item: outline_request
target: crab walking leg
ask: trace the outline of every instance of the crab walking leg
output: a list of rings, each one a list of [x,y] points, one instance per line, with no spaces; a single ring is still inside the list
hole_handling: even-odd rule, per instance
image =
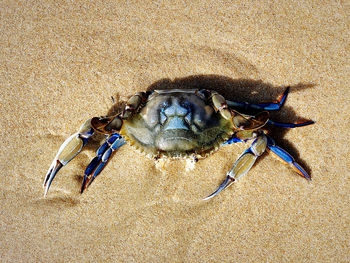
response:
[[[266,110],[279,110],[283,105],[289,92],[290,87],[287,87],[283,94],[275,101],[266,103],[252,104],[245,102],[239,102],[227,101],[227,103],[229,107],[236,107],[241,108],[247,110],[247,109]]]
[[[62,144],[47,173],[45,177],[43,186],[45,187],[45,191],[44,196],[46,196],[53,180],[58,171],[70,161],[77,155],[79,154],[82,149],[86,144],[94,132],[93,128],[91,126],[91,120],[89,119],[80,127],[79,131],[71,136]]]
[[[219,186],[217,190],[202,200],[208,200],[219,194],[222,191],[232,184],[235,181],[247,173],[255,163],[256,159],[264,153],[266,149],[267,143],[267,139],[266,135],[262,133],[256,138],[252,144],[236,161],[231,169],[228,173],[226,178],[223,183]]]
[[[300,175],[310,181],[311,180],[311,176],[306,172],[302,166],[298,164],[290,154],[283,149],[276,145],[274,140],[271,137],[267,136],[267,148],[284,163],[287,164],[291,165],[294,170]]]
[[[312,121],[308,121],[296,123],[286,123],[278,122],[270,120],[269,119],[267,123],[275,126],[286,128],[294,128],[301,127],[313,124],[316,122]]]
[[[82,182],[81,194],[85,190],[100,173],[103,169],[107,163],[111,156],[113,152],[122,146],[126,143],[125,139],[121,136],[119,134],[115,133],[107,138],[106,142],[100,146],[96,153],[96,158],[95,156],[87,167],[85,171],[83,183]]]

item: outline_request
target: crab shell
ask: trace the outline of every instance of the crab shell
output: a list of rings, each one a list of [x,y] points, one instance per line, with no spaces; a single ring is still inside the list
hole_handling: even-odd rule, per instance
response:
[[[124,120],[120,133],[132,145],[152,158],[165,157],[177,158],[184,157],[193,156],[197,158],[202,158],[214,151],[226,140],[233,134],[235,128],[230,114],[223,114],[215,104],[216,100],[213,98],[213,94],[207,91],[175,89],[176,90],[156,90],[147,98],[146,102],[142,103],[136,112]],[[220,94],[220,103],[227,104]]]

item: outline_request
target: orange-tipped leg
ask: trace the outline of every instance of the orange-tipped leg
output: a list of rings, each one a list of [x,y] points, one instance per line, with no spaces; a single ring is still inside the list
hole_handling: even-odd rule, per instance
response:
[[[267,148],[273,153],[283,162],[292,166],[293,169],[300,175],[308,180],[311,180],[311,176],[307,173],[303,167],[297,163],[291,155],[283,149],[276,145],[273,139],[269,137],[267,137],[268,141]]]
[[[248,110],[249,109],[262,110],[266,110],[270,111],[275,110],[279,110],[283,105],[286,99],[289,92],[290,87],[287,87],[283,94],[275,101],[271,102],[254,104],[249,103],[245,102],[239,102],[227,101],[228,106],[232,107],[236,107],[241,108]]]

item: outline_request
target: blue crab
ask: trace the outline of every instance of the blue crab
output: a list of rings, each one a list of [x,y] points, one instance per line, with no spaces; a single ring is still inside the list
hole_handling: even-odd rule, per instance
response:
[[[269,111],[280,109],[286,99],[289,89],[288,87],[283,94],[276,101],[269,103],[251,104],[239,102],[229,101],[215,91],[208,90],[182,89],[158,90],[151,92],[140,92],[131,97],[119,114],[107,117],[95,117],[86,121],[77,132],[67,139],[60,148],[48,171],[44,181],[45,197],[57,172],[78,154],[95,132],[106,135],[106,140],[98,149],[96,155],[86,168],[81,190],[81,194],[100,173],[112,155],[112,153],[127,142],[154,159],[165,158],[190,158],[196,162],[199,158],[204,158],[223,145],[252,140],[250,147],[244,151],[234,164],[223,183],[211,194],[203,200],[207,200],[215,196],[249,171],[257,159],[268,149],[285,163],[290,165],[298,174],[311,181],[311,178],[302,166],[298,164],[290,154],[275,144],[274,140],[265,133],[265,126],[272,125],[287,128],[294,128],[314,124],[313,120],[299,123],[288,123],[276,122],[269,119]],[[239,113],[239,109],[252,109],[261,111],[256,116]]]

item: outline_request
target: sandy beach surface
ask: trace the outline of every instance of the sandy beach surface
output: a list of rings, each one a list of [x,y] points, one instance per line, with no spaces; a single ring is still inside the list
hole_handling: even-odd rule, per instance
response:
[[[350,6],[344,1],[167,1],[5,1],[0,2],[0,206],[0,262],[350,262],[350,204],[349,99],[349,48]],[[271,133],[278,144],[290,152],[312,174],[312,181],[308,182],[268,153],[262,156],[250,172],[216,198],[206,202],[201,200],[220,184],[236,159],[250,145],[240,144],[226,146],[207,158],[199,161],[192,171],[186,171],[183,159],[167,163],[159,171],[154,162],[128,145],[121,148],[86,192],[81,195],[80,190],[84,171],[99,144],[98,137],[86,149],[57,175],[46,199],[42,185],[46,173],[61,143],[77,130],[84,121],[94,116],[106,115],[112,112],[114,103],[125,102],[136,91],[175,87],[212,88],[231,100],[254,102],[271,101],[277,98],[288,85],[292,88],[283,109],[270,115],[274,120],[292,122],[313,119],[317,124],[297,129],[272,128]]]

